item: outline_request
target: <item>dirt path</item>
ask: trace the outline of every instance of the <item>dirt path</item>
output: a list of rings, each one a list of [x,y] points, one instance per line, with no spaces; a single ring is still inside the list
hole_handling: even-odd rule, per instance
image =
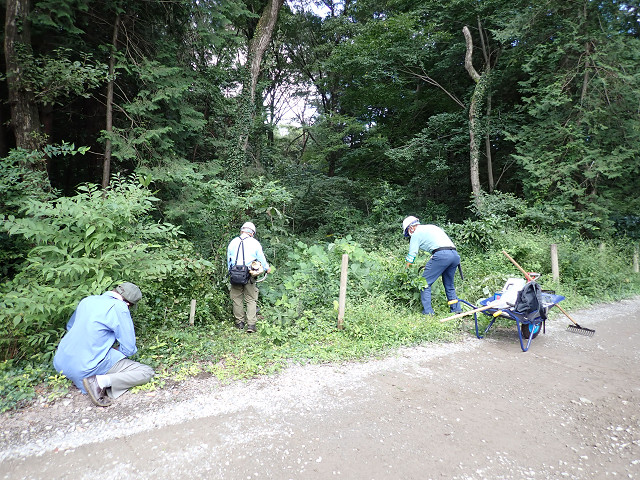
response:
[[[559,317],[547,323],[547,334],[537,337],[528,353],[521,352],[514,327],[498,331],[488,340],[469,339],[462,344],[404,349],[388,359],[364,363],[293,367],[281,375],[223,386],[211,379],[197,380],[150,395],[126,395],[109,409],[94,408],[78,393],[51,406],[43,404],[14,415],[0,417],[0,479],[152,478],[273,479],[640,479],[640,298],[572,313],[577,322],[597,330],[593,338],[566,332],[567,318]]]

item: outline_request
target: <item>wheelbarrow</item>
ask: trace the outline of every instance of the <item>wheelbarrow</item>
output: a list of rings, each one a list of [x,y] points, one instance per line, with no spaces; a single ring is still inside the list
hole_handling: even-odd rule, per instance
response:
[[[541,331],[545,334],[545,324],[547,317],[546,312],[566,297],[550,292],[542,292],[542,311],[532,315],[528,313],[516,311],[514,306],[501,307],[494,303],[501,298],[501,293],[496,293],[492,296],[478,301],[480,307],[475,306],[468,302],[459,300],[474,309],[488,307],[479,312],[474,312],[475,332],[477,338],[482,339],[494,325],[497,319],[501,317],[515,321],[521,348],[525,353],[529,348],[533,339],[536,338]],[[490,319],[486,326],[481,327],[482,322],[479,318],[478,313],[488,316]]]
[[[545,325],[548,310],[566,298],[551,291],[539,291],[539,296],[534,309],[526,310],[522,308],[523,302],[518,300],[521,292],[527,283],[524,279],[511,278],[507,281],[502,291],[495,293],[491,296],[478,301],[478,306],[459,298],[458,301],[470,307],[471,311],[464,312],[442,320],[445,321],[462,316],[473,314],[475,325],[475,333],[477,338],[482,339],[495,324],[498,318],[505,318],[515,321],[521,348],[524,353],[529,349],[532,341],[541,331],[545,334]],[[483,322],[480,318],[489,317],[488,323]],[[537,283],[535,287],[539,289]]]
[[[460,299],[459,301],[469,306],[474,310],[475,334],[478,339],[482,339],[494,325],[498,318],[507,318],[516,322],[516,326],[520,344],[522,351],[526,352],[529,348],[533,339],[536,338],[541,331],[545,334],[545,325],[548,310],[566,298],[555,293],[546,291],[542,293],[542,308],[537,312],[520,312],[515,309],[515,305],[502,301],[503,292],[494,293],[491,297],[484,298],[478,302],[479,306],[474,305],[464,300]],[[490,318],[486,326],[480,326],[484,323],[479,319],[479,312]]]

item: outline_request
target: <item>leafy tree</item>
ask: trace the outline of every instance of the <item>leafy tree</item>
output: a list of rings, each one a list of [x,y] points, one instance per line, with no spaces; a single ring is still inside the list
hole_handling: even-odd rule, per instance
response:
[[[231,238],[236,235],[241,225],[248,220],[256,224],[261,241],[265,241],[265,246],[276,248],[283,238],[289,235],[287,210],[293,196],[279,182],[260,177],[254,178],[240,184],[220,178],[221,166],[215,162],[195,164],[187,162],[173,162],[169,168],[139,169],[158,188],[163,216],[173,223],[180,225],[186,236],[203,256],[212,259],[222,270],[226,270],[226,248]],[[266,251],[271,259],[275,251]]]
[[[637,93],[640,86],[640,76],[634,74],[640,50],[637,37],[624,30],[625,9],[608,2],[584,2],[580,5],[551,2],[515,17],[513,23],[527,25],[516,39],[527,77],[519,83],[524,96],[521,110],[523,117],[516,130],[511,129],[511,137],[516,145],[517,153],[514,157],[525,173],[521,179],[526,197],[539,205],[559,205],[564,211],[561,218],[555,218],[556,225],[571,224],[591,235],[610,229],[612,212],[637,212],[639,205],[633,191],[637,190],[637,182],[625,180],[637,178],[640,166],[635,159],[640,148],[640,131],[637,120]]]

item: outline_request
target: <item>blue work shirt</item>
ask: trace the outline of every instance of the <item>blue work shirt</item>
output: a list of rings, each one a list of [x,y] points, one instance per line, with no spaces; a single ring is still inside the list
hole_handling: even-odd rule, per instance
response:
[[[60,342],[53,360],[54,368],[71,380],[83,393],[87,393],[82,384],[82,379],[94,375],[105,374],[121,359],[134,355],[137,351],[134,327],[127,303],[116,297],[115,292],[106,292],[101,295],[90,296],[81,300],[71,317],[67,325],[67,332]],[[115,342],[119,342],[118,349],[112,348]]]
[[[406,262],[413,263],[419,252],[421,250],[431,253],[434,249],[445,247],[451,247],[455,248],[455,246],[446,233],[440,228],[434,225],[428,224],[424,225],[417,225],[415,230],[411,237],[409,247],[409,252],[406,258]]]
[[[248,266],[255,260],[259,261],[265,271],[269,269],[269,265],[265,257],[261,244],[254,238],[247,234],[242,234],[240,237],[236,237],[229,243],[227,253],[228,267],[230,268],[236,264],[236,255],[238,259],[237,264],[240,265],[246,265]],[[244,258],[243,255],[243,249],[240,245],[241,238],[243,240],[244,250]]]

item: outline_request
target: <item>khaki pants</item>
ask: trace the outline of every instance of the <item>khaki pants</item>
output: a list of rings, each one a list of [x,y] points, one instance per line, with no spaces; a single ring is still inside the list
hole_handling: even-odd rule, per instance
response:
[[[230,296],[233,307],[233,314],[237,325],[244,321],[249,326],[254,326],[256,323],[256,310],[259,291],[255,282],[252,278],[246,285],[231,285],[230,292]],[[246,316],[245,313],[244,303],[246,303]]]
[[[154,375],[154,370],[149,366],[124,358],[117,362],[106,374],[110,376],[112,385],[107,390],[108,397],[116,398],[123,394],[130,388],[134,386],[142,385],[150,381]]]

